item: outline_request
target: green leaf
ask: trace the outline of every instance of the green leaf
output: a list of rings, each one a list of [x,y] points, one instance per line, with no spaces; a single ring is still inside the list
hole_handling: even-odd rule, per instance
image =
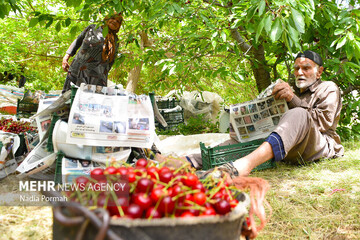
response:
[[[223,30],[221,33],[221,37],[224,42],[226,42],[227,36],[225,32]]]
[[[181,11],[181,9],[179,5],[175,3],[172,4],[172,5],[176,12],[180,13]]]
[[[173,15],[175,11],[174,7],[172,5],[168,5],[167,12],[170,16],[174,16]]]
[[[260,22],[256,31],[255,43],[256,41],[257,43],[259,36],[260,36],[264,26],[265,18],[263,18]]]
[[[240,19],[236,19],[231,26],[232,29],[239,27],[241,24],[241,23]]]
[[[58,21],[55,27],[56,31],[59,32],[60,32],[61,28],[61,23],[62,22]]]
[[[209,19],[207,17],[200,13],[200,17],[202,18],[204,22],[208,23],[209,21]]]
[[[69,18],[68,17],[65,21],[65,26],[68,27],[71,23],[71,19]]]
[[[170,69],[169,74],[170,75],[172,75],[175,71],[176,65],[175,65]]]
[[[313,0],[309,0],[310,6],[311,6],[311,10],[314,10],[315,8],[315,4]]]
[[[300,12],[293,8],[291,8],[292,15],[291,15],[297,29],[300,33],[304,33],[305,31],[305,27],[304,18],[302,14]]]
[[[2,4],[0,4],[0,18],[4,18],[8,13],[7,9],[6,11],[6,6]]]
[[[83,1],[84,0],[75,0],[73,3],[73,5],[75,8],[79,6],[80,6]]]
[[[360,59],[360,43],[358,41],[354,41],[353,44],[354,49],[355,49],[354,53],[356,57],[356,58]]]
[[[234,46],[234,49],[236,56],[240,56],[240,52],[238,47],[236,46]]]
[[[255,29],[254,24],[249,23],[247,26],[247,31],[251,33],[254,33],[255,31]]]
[[[41,22],[47,19],[49,17],[45,14],[41,14],[38,18],[38,22]]]
[[[218,33],[216,30],[212,35],[211,38],[212,39],[217,37]]]
[[[53,18],[50,18],[45,27],[47,30],[48,26],[49,28],[53,22]]]
[[[108,30],[109,32],[108,26],[104,26],[106,27],[103,27],[102,34],[104,36],[106,36],[108,34]]]
[[[284,37],[282,38],[285,43],[285,44],[290,52],[290,54],[292,54],[291,50],[291,46],[290,41],[292,40],[287,37],[289,36],[286,36],[286,34],[281,35]]]
[[[351,24],[352,24],[353,20],[349,17],[344,17],[346,18],[341,19],[339,23],[340,25]]]
[[[349,77],[348,78],[352,84],[353,82],[354,84],[355,79],[356,81],[356,77],[355,75],[350,68],[346,65],[344,67],[345,74]]]
[[[77,26],[75,26],[71,28],[70,31],[71,36],[74,37],[77,33],[79,31],[79,27]]]
[[[340,40],[338,39],[335,40],[331,43],[330,48],[331,48]]]
[[[29,23],[29,27],[33,27],[37,25],[36,24],[38,23],[38,18],[32,18]]]
[[[269,34],[271,30],[272,21],[272,17],[271,15],[267,15],[264,21],[264,24],[266,32]]]
[[[336,47],[336,50],[342,47],[342,45],[343,47],[346,42],[346,36],[343,36],[339,41]]]
[[[345,30],[343,29],[337,29],[334,31],[334,35],[338,35],[342,34]]]
[[[296,48],[300,48],[299,36],[299,32],[291,26],[289,25],[287,26],[288,28],[288,32],[290,36],[290,38],[293,40],[294,44],[298,47]]]
[[[218,41],[212,40],[211,43],[214,48],[216,48],[217,42]]]
[[[360,69],[360,65],[356,64],[352,62],[346,62],[345,64],[350,66],[350,67],[354,69],[355,68]]]
[[[273,42],[277,41],[281,36],[283,30],[282,29],[281,22],[279,18],[276,18],[273,24],[272,25],[271,30],[270,37]]]
[[[137,39],[135,37],[134,41],[137,47],[140,48],[140,45]]]
[[[344,46],[346,54],[347,59],[350,61],[351,61],[351,60],[354,55],[354,50],[350,44],[345,44]]]
[[[164,72],[168,67],[167,63],[166,65],[165,63],[161,71]]]
[[[265,9],[266,4],[265,1],[266,0],[262,0],[259,5],[258,10],[258,14],[260,17],[263,13]]]
[[[65,1],[67,6],[70,7],[73,5],[73,0],[63,0]]]
[[[333,27],[333,23],[331,22],[329,22],[325,24],[324,28],[329,29],[329,28]]]
[[[353,13],[358,17],[360,17],[360,10],[358,9],[353,9],[352,12]]]
[[[250,7],[248,11],[247,10],[246,18],[247,23],[254,15],[256,10],[257,10],[257,6],[255,5],[251,7]]]
[[[347,38],[351,41],[353,41],[355,38],[354,34],[352,32],[348,32],[350,33],[347,33]]]

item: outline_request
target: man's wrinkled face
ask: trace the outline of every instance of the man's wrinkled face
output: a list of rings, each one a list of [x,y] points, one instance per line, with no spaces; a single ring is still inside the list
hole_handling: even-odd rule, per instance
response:
[[[294,67],[294,74],[296,78],[296,86],[300,89],[304,89],[311,85],[312,84],[319,78],[320,78],[322,71],[322,67],[319,68],[317,64],[308,58],[300,57],[295,60]]]

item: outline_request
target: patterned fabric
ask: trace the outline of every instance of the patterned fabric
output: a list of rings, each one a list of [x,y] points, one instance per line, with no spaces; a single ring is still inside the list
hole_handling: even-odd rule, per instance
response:
[[[71,56],[75,56],[70,66],[63,89],[64,92],[70,89],[70,82],[71,82],[78,86],[82,83],[104,86],[106,86],[108,74],[114,62],[114,58],[109,58],[104,61],[102,57],[104,42],[104,38],[102,34],[102,27],[98,27],[93,24],[86,28],[74,41],[69,48],[66,53]],[[115,41],[115,55],[118,50],[118,38],[114,33]]]

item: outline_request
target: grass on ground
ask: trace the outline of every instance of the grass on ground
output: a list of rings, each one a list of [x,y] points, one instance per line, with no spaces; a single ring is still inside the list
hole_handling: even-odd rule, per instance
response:
[[[272,207],[273,213],[270,220],[265,228],[260,233],[257,239],[346,239],[360,239],[360,143],[344,143],[346,149],[344,157],[336,159],[328,159],[324,160],[304,166],[291,166],[283,164],[279,164],[277,168],[259,172],[251,175],[267,179],[271,186],[271,190],[267,194],[267,199]]]
[[[273,213],[267,225],[260,233],[257,239],[261,240],[286,239],[331,239],[335,240],[346,239],[360,239],[360,142],[344,143],[346,149],[344,158],[324,160],[304,166],[292,166],[281,164],[276,168],[253,173],[252,176],[260,177],[269,181],[271,188],[266,197],[273,209]],[[0,239],[33,239],[40,240],[52,238],[52,215],[50,207],[0,207]],[[1,184],[6,184],[7,180],[3,180]]]

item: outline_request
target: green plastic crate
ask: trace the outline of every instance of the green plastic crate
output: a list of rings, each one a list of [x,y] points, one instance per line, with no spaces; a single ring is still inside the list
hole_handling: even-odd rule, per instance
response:
[[[58,151],[57,154],[56,161],[56,165],[54,179],[55,184],[62,184],[62,160],[64,156],[64,153],[60,151]]]
[[[27,153],[28,152],[27,149],[25,139],[24,133],[19,133],[18,135],[20,139],[20,144],[15,154],[15,157],[18,157],[23,155]]]
[[[52,116],[51,124],[50,125],[49,130],[49,134],[48,138],[47,147],[48,152],[54,152],[53,144],[53,140],[52,139],[54,127],[56,123],[60,118],[55,112]]]
[[[156,103],[159,109],[170,109],[175,107],[179,105],[180,105],[180,100],[175,100],[177,99],[173,98],[170,100],[171,99],[164,100],[160,100],[156,101]]]
[[[160,113],[164,118],[168,125],[167,127],[163,127],[156,119],[155,122],[155,127],[159,130],[172,130],[176,129],[179,125],[184,123],[184,114],[183,110],[177,112],[173,112],[165,113],[164,111],[160,111]]]
[[[77,92],[77,90],[78,88],[74,86],[71,86],[71,90],[70,101],[70,106],[72,106],[75,96]]]
[[[16,115],[18,119],[23,118],[28,118],[36,113],[38,108],[38,103],[27,102],[22,100],[17,99],[17,111]]]
[[[242,157],[247,155],[253,151],[264,142],[264,139],[259,139],[248,142],[222,146],[218,146],[211,148],[212,147],[207,147],[200,141],[200,145],[202,160],[203,169],[206,170],[219,166],[227,162],[234,161]],[[275,167],[276,165],[275,161],[272,159],[260,165],[253,169],[253,171],[262,170]]]

